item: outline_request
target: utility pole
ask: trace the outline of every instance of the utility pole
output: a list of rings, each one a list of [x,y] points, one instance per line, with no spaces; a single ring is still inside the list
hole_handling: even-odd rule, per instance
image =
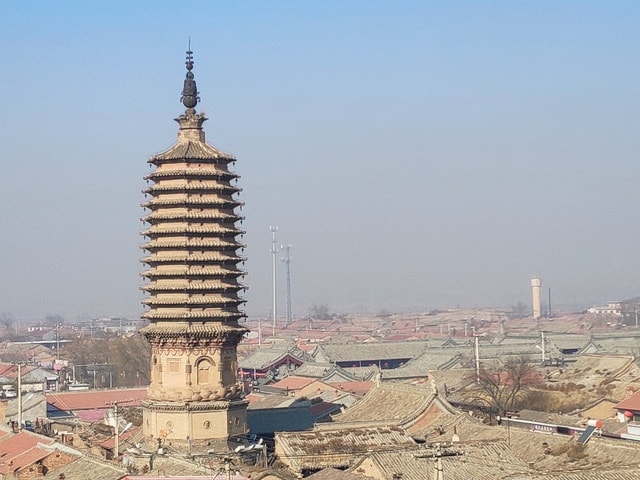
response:
[[[259,347],[261,346],[262,340],[262,335],[261,322],[261,318],[259,318],[258,321],[258,337]]]
[[[120,429],[119,424],[118,401],[108,402],[106,403],[114,406],[114,411],[113,409],[115,427],[114,447],[114,458],[117,463],[119,456],[119,445],[120,435],[126,431],[131,425],[131,423],[127,424],[123,429],[121,433]],[[132,401],[132,399],[128,399],[120,401],[127,403]]]
[[[17,391],[18,399],[18,432],[22,431],[23,416],[22,393],[22,374],[21,370],[22,364],[18,362],[17,367],[18,365]]]
[[[546,360],[546,356],[545,335],[544,337],[545,331],[543,330],[541,330],[541,348],[542,362],[543,367],[544,365]]]
[[[60,343],[59,332],[60,322],[56,323],[56,360],[59,360],[59,351]]]
[[[118,403],[114,401],[114,405],[115,427],[115,435],[114,454],[116,462],[118,461],[119,455],[119,428],[118,407]]]
[[[442,458],[439,445],[436,448],[436,460],[434,464],[434,477],[433,475],[434,480],[444,480],[444,474],[442,462]]]
[[[447,456],[454,456],[463,455],[463,452],[455,448],[450,444],[443,444],[437,443],[431,446],[431,451],[424,454],[415,455],[415,458],[435,458],[433,480],[444,480],[444,469],[442,463],[442,457]]]
[[[475,357],[476,377],[476,383],[480,384],[480,366],[479,345],[479,337],[475,334],[474,337],[475,343],[474,341],[475,349]]]
[[[273,319],[272,336],[276,337],[275,336],[276,325],[277,317],[277,288],[276,266],[277,250],[276,233],[278,229],[277,225],[273,226],[270,226],[270,230],[272,233],[272,246],[271,250],[272,258],[272,315]]]
[[[281,259],[285,263],[286,277],[286,289],[287,299],[286,325],[290,325],[292,322],[291,292],[291,270],[290,266],[291,262],[291,257],[290,253],[292,245],[289,244],[285,245],[281,245],[281,249],[285,251],[285,256]]]

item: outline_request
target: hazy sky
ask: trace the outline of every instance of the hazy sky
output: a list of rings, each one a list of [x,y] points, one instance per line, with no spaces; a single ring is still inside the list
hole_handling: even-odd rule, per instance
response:
[[[357,1],[19,2],[0,2],[0,136],[2,171],[0,178],[0,311],[28,319],[58,312],[71,320],[80,315],[139,315],[140,307],[143,177],[149,170],[146,159],[175,142],[184,73],[184,53],[190,35],[202,108],[208,115],[207,141],[239,158],[234,170],[242,176],[247,251],[248,314],[269,316],[271,297],[270,224],[279,225],[278,242],[293,244],[292,279],[294,314],[305,315],[312,304],[327,304],[332,311],[424,310],[438,307],[530,304],[530,277],[539,275],[558,305],[591,304],[640,294],[640,207],[640,2],[498,2]],[[284,265],[278,264],[280,312],[285,313]]]

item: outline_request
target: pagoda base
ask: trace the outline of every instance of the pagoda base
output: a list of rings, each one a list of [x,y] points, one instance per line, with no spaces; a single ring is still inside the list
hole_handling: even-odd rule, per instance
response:
[[[226,449],[230,437],[241,436],[247,433],[247,401],[234,401],[202,402],[169,402],[143,401],[143,432],[146,437],[156,441],[159,448],[169,446],[188,453],[209,449]]]

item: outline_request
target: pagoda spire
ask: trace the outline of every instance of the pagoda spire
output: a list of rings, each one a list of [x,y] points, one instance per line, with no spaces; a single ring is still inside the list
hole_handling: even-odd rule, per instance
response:
[[[190,39],[189,41],[189,47],[186,53],[186,59],[185,63],[187,71],[182,93],[181,100],[184,106],[189,110],[194,109],[200,99],[198,93],[196,83],[194,79],[194,75],[192,71],[194,63],[193,58],[193,53],[190,48]]]

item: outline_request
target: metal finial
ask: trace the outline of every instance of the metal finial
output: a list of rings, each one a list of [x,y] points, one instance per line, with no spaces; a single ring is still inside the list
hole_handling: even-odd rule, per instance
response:
[[[196,83],[194,79],[194,75],[192,71],[194,63],[193,60],[193,53],[190,48],[190,38],[189,41],[189,46],[186,52],[186,61],[185,63],[187,71],[182,93],[181,100],[184,106],[189,109],[193,109],[197,104],[200,99],[198,93]]]

